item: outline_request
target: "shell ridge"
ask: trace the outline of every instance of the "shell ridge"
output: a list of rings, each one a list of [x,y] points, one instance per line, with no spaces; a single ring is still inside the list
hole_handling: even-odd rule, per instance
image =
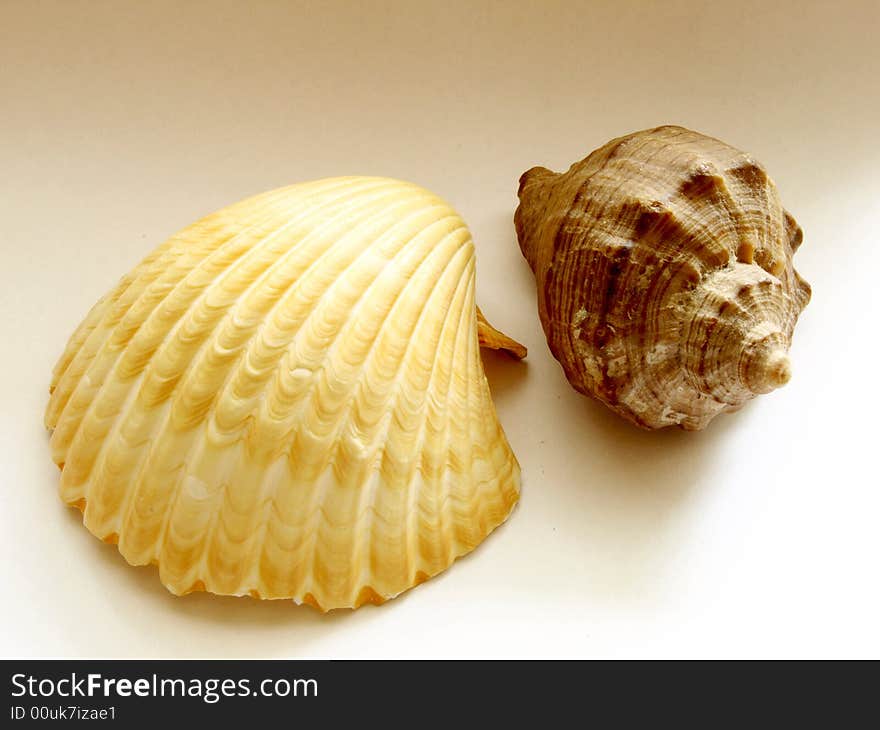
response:
[[[108,463],[119,456],[118,451],[127,449],[130,459],[139,459],[142,455],[142,449],[130,447],[123,432],[123,420],[116,418],[109,427],[102,448],[98,450],[95,460],[95,466],[82,482],[71,485],[62,477],[60,488],[65,502],[71,504],[82,498],[86,500],[83,516],[84,522],[88,521],[96,529],[88,528],[100,538],[104,539],[108,533],[119,533],[119,527],[114,514],[107,515],[107,509],[101,509],[101,498],[105,496],[105,490],[99,491],[96,496],[96,487],[113,480],[112,470],[109,475],[104,475],[110,468]],[[136,387],[131,387],[125,394],[121,411],[129,408],[137,393]],[[105,529],[99,529],[98,524],[105,524]],[[117,443],[117,438],[121,440],[122,444]],[[135,381],[141,380],[139,375]]]
[[[309,573],[314,575],[316,561],[319,557],[319,548],[320,538],[317,527],[310,527],[307,533],[310,537],[305,559],[309,567]],[[323,506],[327,497],[327,483],[322,483],[322,490],[316,490],[310,505],[310,513],[320,512],[324,517]],[[381,329],[385,330],[388,323],[394,322],[394,312],[400,305],[401,300],[398,296]],[[423,267],[435,257],[441,249],[435,245],[419,268]],[[414,274],[408,280],[400,294],[412,288],[418,280]],[[436,289],[438,277],[429,288],[425,298],[427,301]],[[396,363],[395,373],[399,373],[404,364],[405,357],[399,357]],[[393,420],[394,407],[387,407],[387,400],[385,411],[390,414],[389,421]],[[381,449],[375,458],[381,463],[385,450]],[[393,390],[397,377],[389,380],[389,388]],[[423,308],[413,325],[415,327],[419,319],[423,315],[426,308]],[[444,267],[444,272],[451,263],[454,257],[450,257]],[[371,354],[375,349],[376,343],[381,338],[377,338],[371,347]],[[448,235],[442,240],[452,237]],[[292,450],[297,449],[297,443]],[[413,338],[409,337],[410,344]],[[313,519],[313,523],[318,521]]]
[[[150,433],[152,445],[146,458],[128,488],[129,496],[125,501],[125,509],[120,518],[122,525],[129,525],[131,516],[130,507],[134,504],[143,485],[143,478],[145,473],[154,466],[159,451],[161,451],[162,441],[171,424],[172,412],[170,407],[162,416],[155,431]],[[229,263],[228,267],[223,269],[224,273],[230,267],[234,266],[236,261],[240,259],[236,259]],[[165,527],[162,527],[160,533],[164,542]],[[341,195],[333,199],[335,201],[342,199],[345,195]],[[251,226],[246,229],[248,231],[253,230],[256,226]],[[264,239],[261,239],[253,246],[256,247]],[[262,224],[266,221],[265,217],[260,219]],[[201,295],[206,295],[206,286]],[[173,328],[169,330],[169,336],[174,330]],[[261,209],[259,213],[264,213],[265,209]],[[206,337],[206,342],[210,341],[210,337]],[[343,189],[340,185],[336,190]],[[197,355],[192,361],[197,361]],[[225,245],[225,242],[217,251]],[[179,324],[179,320],[174,324]],[[306,215],[309,212],[305,211]],[[297,220],[301,219],[298,216]],[[172,506],[168,505],[169,509]],[[305,215],[300,217],[307,217]]]
[[[445,565],[451,564],[448,536],[443,529],[443,509],[448,492],[448,481],[446,477],[449,471],[448,451],[449,447],[449,411],[450,391],[453,381],[451,375],[456,354],[455,346],[459,335],[467,331],[464,322],[468,315],[465,301],[468,291],[473,285],[473,258],[471,264],[459,279],[452,297],[447,316],[444,320],[439,337],[438,345],[431,367],[428,390],[437,377],[441,362],[439,345],[449,337],[453,338],[452,346],[444,356],[449,364],[446,374],[440,374],[440,385],[444,393],[443,407],[444,411],[441,447],[437,449],[438,457],[442,454],[444,464],[440,472],[439,485],[441,489],[437,503],[426,511],[430,514],[435,513],[438,539],[444,554],[441,563]],[[419,447],[420,458],[414,470],[420,472],[424,469],[424,446],[425,434],[430,425],[431,404],[426,402],[426,411],[417,440]],[[421,570],[430,577],[436,574],[437,561],[424,556],[424,549],[419,545],[417,554],[420,558]],[[425,489],[420,495],[419,506],[431,497],[430,490]],[[448,315],[458,312],[458,319],[452,334],[448,334],[452,325],[453,317]]]
[[[44,420],[47,427],[54,429],[63,418],[68,402],[74,394],[75,389],[87,371],[107,337],[108,328],[107,321],[117,306],[117,302],[112,302],[104,297],[91,309],[95,316],[91,326],[87,332],[78,330],[69,340],[61,359],[55,369],[50,386],[50,398],[45,411]],[[123,301],[128,292],[140,284],[141,277],[136,277],[119,296]]]
[[[69,394],[69,399],[76,399],[77,391],[86,381],[99,380],[103,384],[130,350],[141,343],[136,338],[143,327],[149,325],[150,319],[168,298],[174,295],[203,262],[233,245],[238,237],[250,232],[252,228],[240,231],[212,251],[212,242],[204,243],[193,250],[183,246],[184,237],[194,226],[190,227],[172,237],[178,244],[173,260],[157,279],[144,288],[122,317],[114,326],[103,331],[103,339]],[[125,326],[125,319],[146,301],[149,307],[138,322],[133,325]],[[87,415],[84,411],[77,418],[72,435],[68,439],[66,432],[52,435],[56,444],[63,436],[71,445],[82,419]],[[116,347],[120,327],[123,332],[130,330],[123,347]],[[56,420],[61,424],[66,414],[68,399]],[[63,397],[63,391],[57,393],[54,402],[59,403]],[[237,257],[227,263],[227,267],[233,266]],[[160,296],[156,297],[157,286]],[[170,282],[170,288],[163,282]],[[153,298],[152,307],[148,304]],[[162,294],[163,287],[166,291]]]
[[[414,443],[414,451],[419,454],[419,459],[413,458],[408,465],[404,479],[406,493],[404,502],[406,506],[403,541],[406,546],[407,563],[405,567],[407,582],[412,582],[418,571],[420,552],[418,541],[419,532],[418,491],[415,487],[420,475],[419,467],[424,447],[422,440],[428,417],[428,406],[426,396],[420,402],[421,415]],[[473,287],[473,247],[466,244],[457,250],[452,258],[465,257],[462,268],[457,274],[455,290],[462,281],[466,282],[466,291]],[[425,314],[431,307],[427,306],[422,309],[402,360],[406,364],[413,355],[413,343],[418,340],[417,334],[426,324]],[[426,395],[436,364],[438,352],[435,346],[431,365],[431,369],[424,390]],[[397,388],[394,397],[395,404],[392,411],[396,412],[397,408],[396,401],[400,400],[401,390]],[[475,310],[472,325],[473,337],[477,337]],[[436,285],[431,295],[432,299],[437,290]],[[446,277],[447,268],[441,276]]]
[[[418,512],[413,503],[414,498],[418,496],[413,487],[418,470],[418,464],[414,458],[413,467],[409,472],[405,481],[406,494],[404,498],[403,531],[402,541],[405,546],[406,561],[401,570],[406,577],[404,584],[411,583],[420,571],[430,577],[438,572],[430,566],[423,566],[421,551],[418,545],[413,546],[413,542],[417,540],[418,534],[412,523],[418,520]],[[381,511],[376,509],[376,494],[374,489],[370,514],[370,523],[371,531],[375,528],[380,535],[384,532],[387,521]],[[385,422],[382,440],[387,440],[394,417],[393,413]],[[369,553],[372,557],[371,564],[380,562],[376,554],[376,541],[369,546]],[[468,277],[464,276],[459,279],[459,286],[466,281],[465,290],[469,287]],[[444,477],[440,483],[447,484],[445,476],[449,471],[448,462],[443,470]],[[392,597],[402,591],[398,589],[389,589],[388,596]],[[383,448],[380,463],[384,463],[389,454]],[[427,421],[427,412],[420,424],[420,430]],[[419,566],[427,567],[427,571],[421,570]],[[453,561],[447,560],[446,566]],[[381,481],[381,468],[379,473]]]
[[[197,306],[209,298],[215,286],[222,286],[225,279],[224,274],[230,270],[236,261],[241,262],[243,258],[236,258],[212,281],[212,285],[207,287],[199,294],[195,298],[189,306],[168,330],[160,343],[155,347],[154,352],[158,355],[168,343],[174,340],[178,332],[186,325],[188,317],[198,317]],[[205,332],[202,344],[192,357],[189,363],[196,363],[200,361],[200,352],[204,352],[204,348],[212,343],[211,335],[228,319],[225,315],[217,319],[216,326]],[[252,248],[244,253],[245,257],[251,254],[257,255],[258,249],[267,244],[272,235],[280,232],[276,230],[271,234],[254,242]],[[121,357],[117,359],[107,376],[103,380],[107,382],[111,382]],[[100,392],[93,397],[92,405],[96,407],[100,400]],[[225,314],[232,314],[234,305],[230,305]],[[240,296],[244,296],[249,289],[241,292]],[[80,426],[88,414],[87,412],[80,422]],[[146,373],[148,377],[150,372],[148,367]],[[73,438],[77,437],[75,432]],[[247,230],[252,230],[257,226]],[[181,378],[186,377],[182,374]],[[128,343],[133,346],[132,342]]]
[[[467,520],[458,520],[459,529],[457,551],[459,555],[465,554],[480,540],[473,535],[474,530],[485,535],[485,505],[482,499],[482,474],[477,476],[469,484],[457,479],[451,495],[453,500],[453,512],[457,510],[459,514],[475,513],[477,516],[476,525],[470,525]],[[462,451],[462,460],[472,471],[475,460],[475,443],[477,436],[474,431],[473,408],[480,406],[475,400],[476,391],[474,387],[481,366],[478,343],[473,335],[466,339],[468,371],[462,407],[459,412],[463,415],[461,438],[464,447]],[[468,295],[469,305],[473,302],[473,295],[469,290]]]
[[[611,188],[601,178],[602,174],[607,174],[610,162],[621,152],[625,142],[631,142],[626,138],[622,138],[614,148],[614,154],[604,161],[597,171],[589,175],[588,180],[597,187],[595,193],[602,192],[602,198],[593,206],[586,196],[586,187],[583,192],[586,211],[595,208],[591,224],[582,230],[578,230],[579,235],[586,237],[592,235],[595,228],[607,213],[609,204],[613,206],[625,182],[621,179]],[[569,266],[564,270],[562,282],[559,287],[559,298],[547,303],[546,309],[550,311],[558,310],[557,303],[564,303],[565,293],[576,289],[577,266]],[[552,346],[554,356],[559,360],[568,362],[570,367],[577,368],[581,373],[581,377],[587,376],[583,363],[576,359],[567,356],[564,349]],[[607,301],[600,299],[600,310],[591,315],[596,321],[598,326],[605,326]],[[565,315],[559,318],[565,324],[563,337],[570,337],[571,313],[566,306],[562,306]],[[566,212],[562,226],[565,227],[567,221],[571,220],[575,206],[573,202]],[[647,165],[660,153],[660,149],[655,149],[644,161]],[[631,153],[647,147],[647,141],[642,140]],[[562,244],[557,240],[553,249],[560,248]],[[572,346],[569,351],[574,352],[577,346]],[[590,298],[598,295],[591,291]],[[545,268],[545,277],[550,267]],[[573,169],[580,163],[574,163]],[[583,213],[577,217],[586,217]],[[583,161],[589,160],[592,154]]]
[[[89,425],[89,420],[96,412],[109,398],[108,394],[111,389],[125,387],[126,381],[131,381],[126,389],[134,387],[140,389],[144,379],[144,373],[138,373],[128,378],[120,377],[118,371],[122,352],[114,360],[100,387],[93,397],[90,406],[83,415],[70,441],[70,449],[75,451],[78,438],[82,429]],[[88,479],[93,469],[100,468],[104,461],[104,456],[114,445],[114,440],[110,434],[118,432],[117,424],[124,423],[133,404],[132,399],[126,394],[123,400],[123,407],[118,409],[109,422],[103,439],[101,448],[95,453],[87,472],[81,475],[84,479]],[[100,488],[102,483],[98,482],[89,486],[90,500],[94,505],[95,499],[93,488]]]
[[[62,434],[66,439],[69,435],[67,451],[77,453],[83,437],[81,435],[83,428],[87,428],[95,416],[96,411],[104,404],[109,390],[133,379],[138,373],[126,377],[120,375],[119,370],[127,352],[131,352],[136,343],[133,337],[123,350],[111,355],[104,364],[106,368],[106,372],[95,379],[101,382],[93,394],[88,406],[74,423],[69,426],[67,433],[57,429],[53,437],[60,439]],[[74,394],[87,383],[92,383],[88,371],[74,390]],[[109,333],[101,346],[102,350],[107,351],[113,335]],[[88,472],[79,476],[86,478],[94,465],[95,460],[93,458],[88,466]],[[94,368],[99,366],[97,360],[94,364]],[[144,380],[138,380],[142,387]],[[71,477],[69,471],[66,478]],[[116,418],[123,414],[117,413]],[[145,373],[145,377],[150,373]]]
[[[121,282],[112,293],[100,299],[93,305],[84,319],[70,337],[66,346],[53,369],[50,384],[50,396],[78,352],[98,326],[99,326],[107,308],[117,298],[123,295],[125,290],[132,284],[132,280]],[[49,410],[47,406],[46,426],[51,428],[48,415]]]
[[[478,404],[472,412],[482,438],[473,440],[474,449],[478,459],[484,465],[482,473],[476,473],[475,483],[478,487],[478,494],[483,506],[484,522],[478,542],[480,542],[505,520],[518,500],[520,491],[519,478],[519,466],[497,414],[492,398],[490,385],[482,365],[479,343],[477,343],[474,358],[475,374],[472,381],[476,388]],[[475,291],[470,294],[475,303]]]
[[[315,302],[307,314],[289,334],[289,338],[283,343],[279,342],[266,348],[276,352],[266,369],[270,370],[293,344],[298,332],[309,325],[309,319],[323,303],[327,301],[337,284],[341,286],[346,273],[365,257],[371,255],[372,247],[366,249],[340,273],[336,279]],[[240,367],[245,358],[252,353],[252,349],[266,344],[261,338],[265,333],[265,329],[274,323],[275,315],[279,314],[290,298],[295,294],[296,284],[293,284],[276,303],[264,318],[263,325],[248,342],[242,357],[236,362],[236,367]],[[377,276],[365,287],[359,298],[355,303],[355,308],[372,291],[381,272],[377,272]],[[265,387],[269,383],[265,381],[262,389],[251,397],[263,402],[264,398],[271,398],[272,393],[267,393]],[[228,381],[219,397],[228,394],[228,389],[234,385]],[[353,318],[354,306],[351,314],[345,322],[350,322]],[[343,332],[345,328],[344,324],[339,327],[339,335]],[[417,214],[423,213],[425,209],[420,209]],[[385,233],[389,233],[394,229],[390,228]]]
[[[444,467],[438,512],[443,533],[444,560],[449,564],[462,554],[456,532],[455,491],[454,476],[456,472],[456,464],[459,460],[456,448],[459,439],[455,438],[460,410],[456,408],[456,394],[454,390],[460,387],[454,367],[450,367],[446,394],[444,432]],[[454,345],[451,362],[466,361],[469,347],[467,329],[463,324],[469,316],[468,310],[469,296],[474,287],[470,282],[464,293],[464,299]]]
[[[389,592],[382,589],[381,576],[375,575],[371,567],[372,539],[375,520],[375,511],[376,491],[381,483],[381,467],[382,455],[381,451],[373,456],[374,466],[367,471],[370,475],[366,482],[369,486],[361,490],[358,501],[356,525],[356,535],[352,543],[353,552],[362,556],[357,562],[360,563],[358,585],[353,586],[355,590],[366,586],[378,591],[385,598],[392,597],[402,591]],[[382,443],[386,441],[393,414],[392,409],[386,409],[386,415],[377,423],[378,435],[373,440]],[[461,276],[456,291],[460,290],[466,279]],[[443,329],[449,326],[450,318],[444,318]]]
[[[437,206],[431,205],[426,206],[422,206],[419,210],[414,213],[412,217],[416,217],[420,212],[422,213]],[[448,219],[448,215],[437,219],[430,224],[429,228],[432,228]],[[454,229],[449,235],[456,233],[459,229]],[[391,232],[395,226],[391,226],[387,232]],[[213,541],[205,543],[210,546]],[[424,229],[418,233],[425,233]],[[380,239],[376,239],[381,241],[381,236]]]
[[[417,264],[414,269],[413,274],[417,273],[425,263],[431,253],[430,250],[426,250],[424,255]],[[410,284],[408,281],[406,284],[392,301],[388,316],[390,319],[394,306],[398,300],[399,296],[405,291]],[[375,348],[378,337],[377,336],[372,343],[366,355],[367,356],[371,355]],[[314,387],[309,392],[309,401],[311,402],[316,394]],[[306,410],[309,406],[309,403],[306,403]],[[295,340],[291,345],[295,345]],[[295,444],[293,448],[297,448]],[[300,332],[303,330],[300,327]]]
[[[169,523],[173,514],[174,505],[169,504],[163,520],[163,526],[160,532],[160,551],[164,551],[167,540]],[[169,417],[165,422],[162,431],[157,434],[155,438],[156,442],[163,440],[169,427],[171,427],[170,412],[169,410]],[[333,216],[333,218],[324,225],[320,226],[321,232],[325,232],[328,228],[332,228],[333,223],[341,213],[341,212]],[[332,202],[336,203],[345,200],[350,200],[352,196],[349,190],[345,195],[341,195]],[[310,209],[305,212],[304,218],[307,219],[314,214],[314,209]],[[212,544],[213,536],[213,531],[209,538],[205,543],[206,548]],[[337,240],[333,240],[324,253],[326,253],[335,246]],[[319,237],[318,234],[313,235],[314,232],[310,232],[305,238],[310,238]],[[357,210],[369,207],[366,204],[362,206],[356,206]],[[208,337],[203,344],[205,345],[210,344],[210,337]],[[370,220],[375,219],[376,215],[366,216]],[[367,188],[374,192],[381,188]],[[188,463],[188,459],[184,458],[185,463]],[[229,370],[225,375],[229,376]],[[361,223],[365,223],[362,218]],[[362,189],[357,192],[363,192]],[[385,196],[379,196],[380,199]],[[348,210],[346,207],[342,210]],[[220,387],[219,393],[223,386]]]
[[[261,314],[259,324],[252,328],[251,336],[244,338],[239,346],[240,353],[227,367],[228,376],[217,390],[215,400],[227,395],[242,367],[249,355],[254,355],[254,348],[259,346],[261,334],[265,332],[266,328],[300,290],[308,285],[312,279],[310,273],[316,270],[312,264],[298,273],[293,281],[275,296],[267,311]],[[301,328],[308,327],[310,318],[338,283],[365,257],[370,254],[370,247],[365,247],[354,255],[353,259],[339,271],[337,277],[315,297],[308,312],[289,334],[290,339],[274,348],[278,350],[278,358],[286,350]],[[352,230],[353,247],[357,248],[357,236],[354,235],[384,216],[377,214],[363,219]],[[348,236],[344,236],[336,241],[318,258],[323,261]],[[241,298],[229,308],[226,321],[237,314],[237,308],[245,300]],[[265,283],[267,278],[251,286],[252,290]],[[222,326],[222,321],[217,327],[218,331]],[[216,410],[211,417],[216,419]]]
[[[54,392],[65,372],[81,349],[96,329],[106,325],[107,317],[112,316],[121,301],[129,297],[132,289],[136,287],[145,279],[153,280],[159,276],[162,270],[161,264],[167,257],[172,247],[172,242],[170,238],[142,259],[131,272],[122,277],[108,294],[100,298],[90,310],[86,317],[70,337],[61,356],[53,369],[50,389],[50,393]],[[48,421],[49,408],[54,400],[50,399],[47,409],[47,427],[52,427]]]
[[[361,293],[359,298],[353,307],[349,309],[350,315],[340,327],[334,338],[334,343],[338,343],[342,337],[343,338],[348,327],[351,323],[355,311],[355,307],[362,301],[364,296],[376,286],[376,279],[374,278],[364,289]],[[423,206],[406,219],[415,218],[436,206]],[[377,237],[376,242],[378,243],[383,236],[392,234],[395,228],[401,228],[396,224],[387,229],[382,235]],[[402,251],[412,242],[414,236],[409,236],[396,255],[400,256]],[[429,229],[446,220],[448,216],[442,218],[438,218],[427,227]],[[268,526],[264,524],[258,527],[257,533],[260,535],[265,535]],[[344,415],[337,417],[337,421],[341,426],[344,422]],[[334,284],[340,283],[344,272],[335,279]],[[328,297],[330,293],[330,288],[321,298]],[[205,542],[208,545],[213,545],[213,540]],[[369,250],[365,249],[362,255],[366,255]],[[332,455],[329,460],[331,465],[333,460]],[[428,229],[423,229],[418,233],[422,233]],[[256,547],[258,543],[254,542],[254,546]],[[426,251],[427,256],[431,251]],[[315,309],[314,307],[311,312],[314,313]],[[269,499],[275,498],[270,495]],[[375,246],[370,246],[370,250]],[[352,263],[349,268],[354,265]]]
[[[118,345],[119,332],[127,333],[125,345],[133,338],[150,313],[175,291],[179,286],[201,262],[229,244],[236,236],[243,235],[249,228],[240,226],[235,232],[219,237],[215,236],[206,240],[196,234],[224,219],[223,211],[204,218],[176,233],[160,246],[154,262],[145,267],[143,260],[132,273],[133,281],[129,286],[129,291],[134,290],[134,299],[127,301],[128,290],[122,301],[105,311],[96,336],[104,335],[96,350],[85,358],[89,361],[103,353],[112,345]],[[84,357],[80,351],[75,359],[82,371],[76,375],[77,381],[88,372],[89,363],[78,362]],[[63,388],[58,388],[62,391],[50,401],[50,406],[63,399]],[[132,317],[138,318],[134,323],[128,322]],[[61,406],[55,404],[56,411]]]

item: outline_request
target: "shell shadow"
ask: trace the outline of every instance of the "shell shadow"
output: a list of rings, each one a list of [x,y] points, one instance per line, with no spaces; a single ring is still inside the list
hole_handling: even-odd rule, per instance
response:
[[[565,425],[540,436],[546,455],[538,469],[539,486],[529,482],[536,477],[532,468],[525,489],[540,489],[541,510],[557,532],[564,532],[564,544],[580,551],[580,564],[565,589],[585,600],[625,607],[656,603],[672,595],[679,580],[675,569],[693,548],[691,532],[694,525],[687,520],[693,506],[711,487],[711,465],[731,429],[736,428],[737,414],[721,415],[701,432],[688,432],[675,428],[647,432],[631,425],[599,403],[572,391],[560,373],[558,386],[569,392],[559,392],[549,420]]]
[[[684,498],[694,486],[695,478],[701,476],[701,464],[707,461],[727,430],[734,427],[735,414],[721,414],[705,430],[696,432],[674,427],[651,431],[634,426],[597,401],[573,392],[571,397],[582,402],[576,419],[577,425],[590,432],[590,453],[594,466],[614,478],[613,483],[602,483],[602,489],[622,490],[634,496],[641,494],[653,497],[663,494],[668,499]]]
[[[496,406],[505,401],[505,396],[521,388],[528,375],[528,367],[527,360],[519,360],[501,351],[485,349],[481,350],[484,369],[490,388],[491,393]]]

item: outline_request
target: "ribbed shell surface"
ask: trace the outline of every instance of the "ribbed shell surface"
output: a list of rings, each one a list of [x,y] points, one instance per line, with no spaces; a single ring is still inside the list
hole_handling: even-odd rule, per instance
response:
[[[477,545],[508,516],[519,494],[519,469],[495,413],[478,349],[474,249],[468,229],[447,203],[415,185],[388,179],[351,177],[321,180],[272,191],[227,207],[181,231],[147,257],[92,309],[70,340],[55,369],[46,417],[53,459],[61,466],[62,500],[83,509],[86,528],[117,547],[130,564],[158,564],[161,581],[176,594],[202,589],[220,594],[294,599],[326,610],[383,601],[440,572]]]
[[[666,126],[616,138],[561,174],[537,166],[522,175],[515,221],[520,247],[536,276],[539,313],[551,350],[577,390],[597,398],[635,424],[652,429],[676,424],[688,429],[702,429],[717,413],[736,409],[752,397],[785,383],[789,375],[787,354],[796,320],[810,297],[810,289],[793,268],[792,255],[803,239],[800,227],[782,207],[776,187],[753,157],[716,139],[680,127]]]

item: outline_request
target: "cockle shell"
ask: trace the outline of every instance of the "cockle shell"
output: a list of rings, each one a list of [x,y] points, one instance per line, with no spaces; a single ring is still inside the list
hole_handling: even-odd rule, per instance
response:
[[[481,363],[478,338],[522,356],[522,347],[489,326],[474,307],[475,255],[468,227],[444,201],[413,184],[382,178],[349,177],[315,181],[268,192],[220,210],[178,233],[152,253],[95,306],[73,335],[55,369],[46,417],[54,460],[61,466],[62,500],[83,509],[87,529],[112,543],[131,564],[158,563],[161,581],[175,594],[204,590],[222,594],[294,599],[326,610],[383,601],[442,571],[505,520],[519,497],[520,469],[498,421]]]
[[[680,127],[665,126],[614,139],[560,175],[538,166],[521,176],[515,223],[520,246],[536,277],[540,318],[551,349],[574,388],[598,399],[635,424],[651,429],[677,424],[686,429],[702,429],[718,412],[735,410],[755,396],[785,384],[790,374],[788,351],[795,323],[810,297],[810,288],[792,267],[792,255],[802,241],[802,230],[782,206],[775,185],[754,158],[720,141]]]

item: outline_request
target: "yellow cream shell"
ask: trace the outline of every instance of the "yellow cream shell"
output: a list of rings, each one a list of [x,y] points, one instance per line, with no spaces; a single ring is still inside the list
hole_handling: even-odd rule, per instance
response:
[[[65,502],[83,509],[85,526],[99,538],[113,543],[131,564],[158,563],[161,582],[176,595],[195,590],[267,598],[288,598],[326,610],[381,602],[442,571],[475,547],[507,517],[519,497],[520,471],[497,418],[479,355],[479,333],[493,346],[524,354],[518,345],[476,318],[474,248],[467,226],[443,200],[413,184],[382,178],[349,177],[320,180],[275,190],[229,206],[184,229],[154,251],[95,305],[71,338],[55,369],[44,423],[51,430],[52,458],[62,467],[60,493]]]

